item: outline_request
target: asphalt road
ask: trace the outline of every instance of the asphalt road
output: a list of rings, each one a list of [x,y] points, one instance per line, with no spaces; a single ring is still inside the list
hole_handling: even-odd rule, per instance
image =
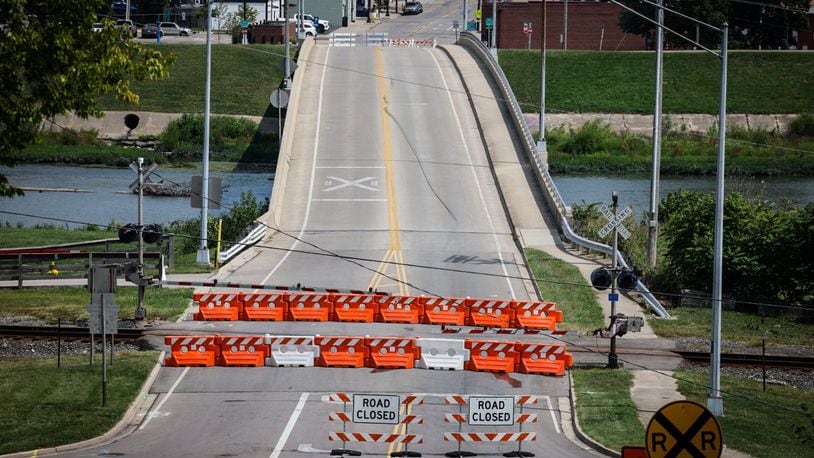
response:
[[[319,46],[312,49],[299,91],[299,109],[287,128],[295,137],[279,232],[243,260],[224,280],[366,289],[371,288],[398,294],[517,298],[529,298],[524,283],[512,278],[521,274],[521,257],[513,240],[462,83],[445,53],[437,49],[373,48],[331,48]],[[526,409],[540,418],[522,429],[537,433],[537,440],[522,447],[538,456],[587,456],[591,454],[569,440],[563,431],[560,408],[568,397],[567,379],[519,374],[495,375],[491,373],[320,368],[214,368],[162,368],[151,392],[156,401],[138,431],[102,447],[65,454],[73,456],[125,455],[130,456],[324,456],[342,443],[328,441],[328,431],[342,431],[342,424],[327,421],[330,412],[342,411],[342,404],[326,402],[324,396],[331,392],[426,394],[426,404],[409,407],[405,413],[425,416],[425,423],[409,427],[409,433],[424,434],[424,443],[409,448],[431,456],[455,450],[456,443],[443,441],[443,432],[457,431],[457,425],[444,422],[444,413],[458,413],[458,406],[444,404],[442,394],[538,395],[541,402]],[[425,326],[327,323],[234,323],[193,323],[197,329],[223,332],[313,335],[421,335],[438,337],[438,327]],[[516,449],[516,442],[495,444],[464,444],[463,449],[485,454],[500,454]],[[405,450],[400,446],[361,443],[346,445],[370,455]],[[391,425],[348,425],[348,431],[404,432]],[[474,428],[464,425],[464,432],[517,432],[519,427]]]

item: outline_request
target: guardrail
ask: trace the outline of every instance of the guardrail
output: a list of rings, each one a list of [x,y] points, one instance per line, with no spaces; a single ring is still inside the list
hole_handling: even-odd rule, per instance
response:
[[[234,244],[227,250],[219,254],[218,260],[221,265],[226,263],[239,253],[263,239],[267,232],[267,227],[262,224],[256,223],[255,227],[242,239]]]
[[[138,252],[102,252],[70,253],[30,253],[0,254],[0,281],[17,281],[16,288],[22,288],[25,280],[60,279],[77,279],[86,278],[88,269],[94,265],[117,263],[125,263],[138,261]],[[159,277],[164,270],[164,255],[158,252],[144,252],[145,270],[154,271]],[[146,260],[156,260],[155,264],[148,264]],[[118,276],[123,277],[125,272],[120,271]]]
[[[465,32],[460,35],[458,44],[470,50],[484,64],[498,84],[501,94],[509,105],[512,121],[515,127],[521,134],[523,148],[528,158],[535,165],[534,169],[537,182],[543,190],[544,197],[549,208],[553,213],[565,238],[575,244],[590,250],[611,255],[613,251],[610,246],[583,237],[574,232],[569,223],[567,207],[548,171],[548,166],[537,150],[535,141],[523,115],[522,111],[504,73],[489,49],[477,36],[469,32]],[[659,317],[666,318],[671,316],[642,282],[638,281],[637,290],[654,313]],[[617,262],[624,268],[629,267],[621,252],[617,252]]]

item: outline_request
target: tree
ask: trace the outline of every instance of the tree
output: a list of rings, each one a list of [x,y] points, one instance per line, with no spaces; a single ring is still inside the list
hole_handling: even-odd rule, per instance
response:
[[[731,48],[772,49],[790,46],[791,32],[805,26],[809,0],[766,0],[759,2],[733,2],[729,0],[664,0],[663,6],[716,27],[727,21],[730,27],[729,43]],[[621,11],[619,21],[620,27],[627,33],[648,37],[653,33],[654,27],[652,23],[626,10]],[[665,11],[665,26],[695,41],[697,24],[676,14]],[[623,3],[649,18],[655,19],[655,7],[640,0],[619,0]],[[706,46],[714,48],[719,44],[720,34],[706,27],[702,26],[697,29],[700,35],[700,42]],[[674,47],[686,48],[693,46],[685,40],[667,31],[664,36],[665,42]]]
[[[71,111],[81,117],[102,116],[95,102],[100,95],[112,92],[124,100],[137,103],[140,98],[130,89],[129,80],[159,79],[168,75],[167,67],[174,61],[174,56],[164,56],[158,51],[145,48],[125,36],[108,19],[102,31],[94,32],[91,25],[96,22],[97,12],[108,10],[105,0],[87,0],[79,2],[63,0],[0,0],[0,165],[13,165],[12,153],[23,148],[33,140],[43,119]],[[0,196],[12,197],[23,193],[9,184],[5,176],[0,175]]]

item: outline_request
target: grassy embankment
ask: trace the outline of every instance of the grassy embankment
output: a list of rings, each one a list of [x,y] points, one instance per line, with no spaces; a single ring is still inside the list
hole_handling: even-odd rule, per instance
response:
[[[650,53],[572,52],[565,53],[554,51],[547,56],[546,112],[557,113],[581,112],[650,114],[653,110],[654,55]],[[666,53],[664,61],[664,130],[661,171],[665,175],[710,175],[716,172],[717,132],[690,133],[670,117],[670,113],[702,113],[717,114],[719,98],[718,61],[703,53]],[[769,114],[810,112],[814,103],[814,67],[808,53],[774,53],[734,52],[729,56],[728,113]],[[550,125],[547,134],[551,172],[556,173],[647,173],[652,165],[651,141],[647,138],[630,134],[615,134],[599,125],[570,132]],[[727,172],[734,175],[814,175],[814,155],[805,152],[814,150],[812,134],[786,136],[784,132],[753,130],[730,126],[727,136]],[[539,112],[539,72],[529,72],[527,68],[539,68],[539,51],[501,51],[500,62],[524,111]]]

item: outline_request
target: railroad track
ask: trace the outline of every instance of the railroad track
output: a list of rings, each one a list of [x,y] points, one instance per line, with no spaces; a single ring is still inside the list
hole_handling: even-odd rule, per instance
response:
[[[743,354],[721,353],[721,364],[747,366],[759,366],[808,369],[814,369],[814,358],[804,357],[768,355],[764,356],[757,354]],[[710,359],[710,354],[705,352],[675,351],[676,354],[689,361],[701,363],[709,363]]]
[[[55,327],[57,326],[32,326],[10,325],[2,325],[0,328],[0,338],[17,338],[55,339],[59,337],[66,339],[90,339],[89,328],[70,326]],[[119,329],[114,336],[116,340],[135,340],[143,335],[143,329]]]

